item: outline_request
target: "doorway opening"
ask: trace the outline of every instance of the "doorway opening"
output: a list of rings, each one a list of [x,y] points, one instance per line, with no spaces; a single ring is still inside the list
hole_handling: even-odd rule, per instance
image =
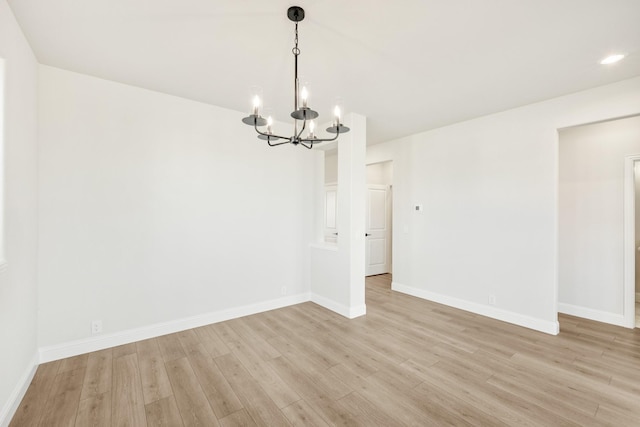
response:
[[[640,188],[635,182],[640,175],[634,173],[640,160],[640,116],[629,117],[559,129],[558,160],[558,241],[557,254],[558,312],[602,322],[631,328],[636,327],[636,264],[639,260],[640,233],[637,238],[635,230],[640,231],[640,218],[636,219],[636,210],[640,216],[640,196],[636,196],[636,188]]]
[[[366,169],[366,183],[367,187],[366,202],[365,245],[365,276],[369,277],[375,275],[392,274],[392,263],[393,185],[393,165],[392,160],[368,165]]]

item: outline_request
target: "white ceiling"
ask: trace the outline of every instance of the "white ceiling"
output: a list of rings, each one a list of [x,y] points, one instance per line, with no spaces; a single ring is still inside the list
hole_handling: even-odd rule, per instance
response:
[[[310,106],[319,111],[322,118],[330,120],[331,105],[340,98],[347,110],[368,116],[368,143],[377,143],[468,119],[640,75],[640,0],[399,0],[395,1],[325,0],[8,0],[40,63],[242,111],[249,111],[251,86],[262,86],[266,106],[279,120],[286,120],[292,108],[293,72],[293,24],[286,18],[286,8],[295,4],[304,7],[307,17],[300,25],[300,78],[310,86]],[[599,65],[599,60],[615,51],[629,54],[622,62],[608,66]]]

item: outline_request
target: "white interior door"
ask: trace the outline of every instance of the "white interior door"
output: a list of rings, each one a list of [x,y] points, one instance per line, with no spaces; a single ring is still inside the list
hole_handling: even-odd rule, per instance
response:
[[[325,209],[324,230],[325,242],[330,243],[337,243],[338,232],[337,227],[337,185],[325,185],[325,195],[324,199],[325,203]]]
[[[376,185],[370,184],[367,186],[366,229],[366,276],[388,273],[391,272],[391,197],[390,186],[386,185]]]

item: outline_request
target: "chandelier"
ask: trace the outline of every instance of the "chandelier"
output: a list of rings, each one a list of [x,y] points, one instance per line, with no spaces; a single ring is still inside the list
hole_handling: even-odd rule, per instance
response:
[[[305,15],[304,10],[297,6],[291,6],[287,12],[288,18],[295,23],[295,31],[294,46],[292,50],[294,57],[294,111],[290,114],[294,121],[294,132],[292,136],[286,137],[277,135],[272,132],[272,117],[264,118],[260,115],[260,99],[258,95],[254,95],[252,114],[242,119],[243,123],[254,127],[259,139],[266,140],[269,146],[276,146],[286,144],[301,145],[310,150],[314,144],[336,140],[340,134],[347,133],[350,129],[341,123],[341,112],[339,107],[335,106],[333,124],[326,131],[336,136],[329,138],[318,138],[315,134],[315,125],[314,120],[320,115],[308,106],[308,92],[305,86],[299,91],[298,66],[298,57],[300,53],[298,46],[298,23],[304,19]],[[305,137],[301,136],[308,127],[308,132]],[[258,128],[266,126],[264,131]],[[302,121],[300,127],[298,121]]]

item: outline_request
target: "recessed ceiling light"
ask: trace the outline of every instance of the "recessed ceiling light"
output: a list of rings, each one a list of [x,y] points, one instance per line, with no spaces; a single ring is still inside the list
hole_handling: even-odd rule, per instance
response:
[[[626,56],[623,54],[614,54],[607,57],[600,61],[600,64],[604,65],[611,64],[612,64],[621,60]]]

